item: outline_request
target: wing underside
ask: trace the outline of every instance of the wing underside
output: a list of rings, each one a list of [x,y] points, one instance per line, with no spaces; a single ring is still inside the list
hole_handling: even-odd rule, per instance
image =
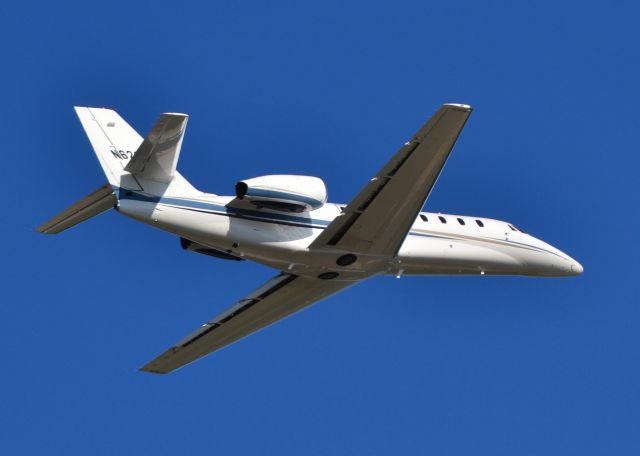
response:
[[[168,373],[232,343],[281,319],[329,296],[352,284],[353,282],[326,281],[301,277],[296,275],[283,273],[275,277],[258,289],[176,344],[140,369],[141,370],[160,374]]]
[[[407,142],[364,188],[332,223],[310,245],[311,249],[326,248],[338,248],[344,250],[377,255],[394,256],[397,252],[435,183],[457,139],[471,112],[470,106],[446,104],[442,106],[411,140]]]

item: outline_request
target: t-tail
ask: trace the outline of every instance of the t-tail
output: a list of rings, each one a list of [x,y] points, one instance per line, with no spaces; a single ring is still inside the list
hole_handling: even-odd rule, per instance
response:
[[[38,233],[56,234],[117,206],[119,191],[132,191],[155,195],[162,194],[170,184],[192,189],[186,180],[176,171],[176,167],[188,118],[187,114],[171,113],[162,114],[146,138],[142,138],[116,111],[102,108],[76,107],[76,112],[102,167],[108,182],[55,217],[37,228]]]

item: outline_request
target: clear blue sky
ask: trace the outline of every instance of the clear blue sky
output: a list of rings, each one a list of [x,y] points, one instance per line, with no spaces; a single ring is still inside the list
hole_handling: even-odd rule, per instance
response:
[[[640,453],[640,313],[637,288],[640,67],[636,7],[609,2],[387,2],[216,2],[216,7],[176,2],[108,2],[5,2],[0,5],[1,105],[4,172],[2,282],[0,313],[0,452],[4,454],[85,454],[472,455],[636,455]],[[137,368],[274,274],[263,266],[217,260],[181,251],[177,238],[109,213],[56,237],[35,234],[32,228],[103,183],[104,177],[71,106],[110,106],[144,135],[162,111],[179,111],[191,114],[179,168],[199,189],[230,195],[236,180],[271,173],[312,174],[325,179],[332,201],[347,202],[442,102],[466,102],[476,108],[427,206],[427,210],[485,216],[512,221],[577,258],[586,267],[582,277],[561,279],[493,278],[378,278],[358,286],[168,377],[143,374]]]

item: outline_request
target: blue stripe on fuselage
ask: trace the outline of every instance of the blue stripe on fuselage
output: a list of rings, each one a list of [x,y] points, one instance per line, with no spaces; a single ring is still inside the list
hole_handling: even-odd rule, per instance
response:
[[[286,214],[272,213],[268,213],[256,210],[227,207],[223,205],[207,202],[180,198],[166,197],[161,197],[128,190],[120,189],[118,195],[119,199],[126,200],[133,200],[174,206],[189,209],[197,209],[220,214],[239,217],[249,218],[259,221],[279,221],[293,223],[311,228],[325,228],[330,222],[330,221]]]
[[[232,208],[217,204],[201,201],[180,198],[162,197],[146,194],[136,191],[127,190],[120,188],[118,190],[118,198],[125,200],[133,200],[174,206],[180,208],[195,210],[223,215],[268,223],[280,222],[283,224],[309,228],[324,229],[331,223],[331,221],[291,215],[286,214],[270,213],[255,210]],[[485,238],[488,240],[506,242],[515,246],[521,246],[559,256],[555,253],[536,246],[519,242],[504,239]],[[450,240],[465,241],[464,239],[433,234],[420,233],[410,230],[409,235]],[[482,241],[483,237],[476,240]]]

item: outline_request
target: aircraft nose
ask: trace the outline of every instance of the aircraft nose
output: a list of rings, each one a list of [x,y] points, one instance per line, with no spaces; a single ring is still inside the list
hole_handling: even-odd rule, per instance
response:
[[[540,247],[547,251],[547,254],[540,258],[537,263],[542,275],[555,276],[576,276],[582,274],[584,270],[583,266],[575,259],[558,249],[538,239],[537,241]]]
[[[571,258],[570,259],[570,270],[573,275],[579,275],[583,273],[584,269],[582,265],[577,261]]]
[[[582,265],[576,260],[568,255],[564,253],[563,254],[565,261],[561,268],[564,272],[560,275],[572,276],[576,276],[582,274],[584,270]]]

